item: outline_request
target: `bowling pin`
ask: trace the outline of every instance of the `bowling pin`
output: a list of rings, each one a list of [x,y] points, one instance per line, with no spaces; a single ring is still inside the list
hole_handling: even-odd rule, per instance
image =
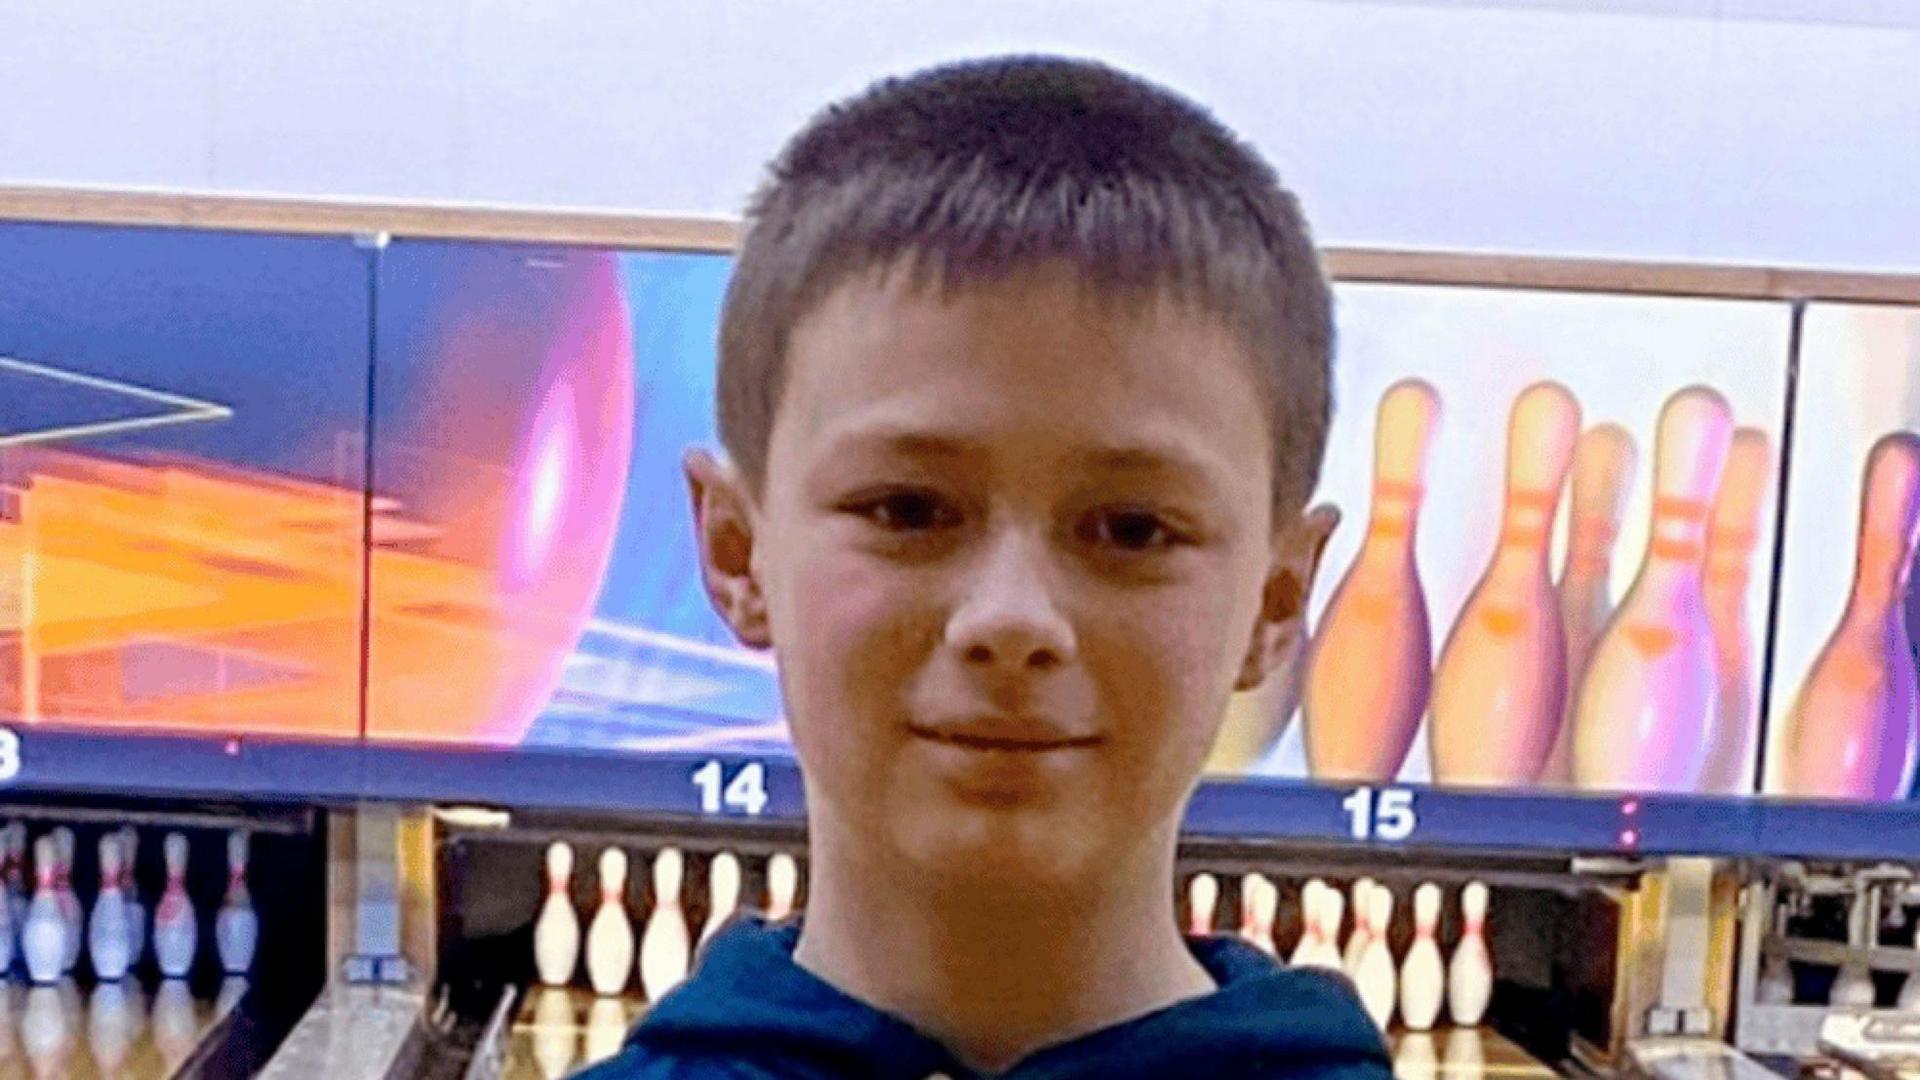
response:
[[[1719,486],[1734,426],[1728,405],[1716,391],[1698,386],[1681,390],[1668,400],[1659,418],[1654,451],[1654,506],[1647,553],[1635,580],[1595,646],[1576,697],[1573,761],[1574,783],[1581,788],[1689,792],[1697,789],[1713,732],[1717,676],[1711,629],[1704,610],[1704,539],[1710,503]]]
[[[1387,781],[1398,775],[1427,706],[1432,663],[1429,618],[1414,549],[1428,452],[1439,409],[1439,397],[1429,384],[1411,379],[1394,384],[1381,399],[1377,419],[1372,503],[1368,532],[1355,559],[1329,601],[1312,644],[1303,709],[1305,746],[1312,777],[1328,780]]]
[[[618,1052],[628,1028],[628,1018],[623,1002],[611,997],[599,997],[589,1007],[584,1037],[585,1047],[583,1066],[590,1066],[611,1057]]]
[[[1343,922],[1346,903],[1345,896],[1336,888],[1329,886],[1320,890],[1320,901],[1322,908],[1322,930],[1313,964],[1335,971],[1343,971],[1342,957],[1338,941],[1338,932]]]
[[[1716,657],[1717,686],[1712,737],[1699,788],[1700,792],[1732,795],[1753,793],[1757,720],[1752,633],[1747,615],[1753,553],[1758,542],[1761,517],[1773,476],[1772,446],[1767,433],[1753,428],[1736,429],[1707,530],[1704,599]]]
[[[1544,785],[1565,787],[1571,780],[1573,700],[1592,647],[1613,611],[1611,592],[1612,555],[1636,467],[1637,449],[1631,434],[1618,424],[1604,423],[1587,430],[1576,444],[1571,469],[1570,517],[1567,543],[1558,591],[1565,640],[1568,701],[1554,746],[1540,780]]]
[[[703,946],[737,911],[741,892],[742,876],[739,860],[732,852],[724,851],[714,856],[709,865],[709,913],[698,940]]]
[[[259,929],[258,917],[251,903],[247,881],[248,855],[248,836],[243,830],[233,830],[228,837],[229,884],[224,902],[216,917],[215,934],[217,949],[224,973],[228,975],[245,975],[250,969],[258,943]]]
[[[578,918],[571,901],[570,884],[574,860],[572,847],[564,842],[554,842],[548,847],[545,858],[547,892],[534,928],[535,965],[540,982],[549,987],[567,986],[572,981],[578,961],[581,933]]]
[[[131,962],[131,942],[122,884],[123,866],[117,834],[106,834],[99,839],[100,886],[88,926],[88,951],[96,979],[101,982],[116,982],[125,977]]]
[[[87,1044],[101,1077],[118,1077],[131,1049],[135,1028],[130,996],[126,984],[120,981],[103,981],[95,985],[89,1000],[87,1011]]]
[[[121,829],[121,848],[124,858],[124,891],[129,927],[130,955],[130,970],[137,969],[144,957],[148,936],[148,913],[140,895],[138,883],[138,831],[129,824]]]
[[[684,978],[687,972],[691,946],[688,928],[681,905],[680,890],[683,882],[684,866],[682,853],[675,847],[665,847],[655,858],[653,865],[654,905],[641,939],[639,962],[641,981],[648,1001],[657,1002]]]
[[[624,851],[611,847],[602,852],[599,863],[600,904],[590,924],[586,944],[586,964],[590,983],[597,995],[616,996],[624,990],[633,972],[635,946],[632,925],[625,906],[628,858]]]
[[[1370,877],[1362,877],[1355,882],[1351,890],[1351,901],[1348,906],[1353,916],[1353,926],[1342,952],[1342,968],[1351,978],[1356,975],[1360,957],[1368,942],[1371,932],[1371,926],[1367,914],[1370,909],[1368,897],[1374,884]]]
[[[162,975],[168,979],[183,979],[191,969],[197,952],[198,938],[197,917],[184,885],[188,859],[188,844],[185,835],[176,832],[168,834],[163,842],[163,853],[167,874],[167,883],[155,910],[152,938],[156,960]]]
[[[1399,986],[1401,1021],[1409,1031],[1424,1032],[1431,1030],[1438,1016],[1445,995],[1447,974],[1436,936],[1442,898],[1439,886],[1427,882],[1417,889],[1414,896],[1414,918],[1415,936],[1400,969]]]
[[[1278,955],[1273,938],[1273,928],[1277,912],[1278,888],[1263,875],[1251,874],[1243,884],[1243,923],[1241,931],[1241,939],[1271,955]]]
[[[1342,971],[1341,954],[1335,940],[1341,924],[1345,901],[1342,893],[1337,888],[1314,882],[1308,885],[1314,899],[1302,902],[1307,906],[1310,920],[1308,933],[1303,935],[1302,948],[1296,951],[1293,963],[1297,966],[1316,968],[1337,972]]]
[[[1558,596],[1551,576],[1549,546],[1560,493],[1580,429],[1580,409],[1571,392],[1555,382],[1540,382],[1523,391],[1512,406],[1508,428],[1505,499],[1501,530],[1489,566],[1465,602],[1444,647],[1433,678],[1430,741],[1434,779],[1443,784],[1489,787],[1532,785],[1543,775],[1562,724],[1566,695],[1566,649]]]
[[[1239,888],[1240,920],[1238,934],[1241,939],[1249,944],[1256,944],[1255,922],[1258,903],[1260,874],[1249,872],[1241,876]]]
[[[1773,794],[1883,801],[1904,799],[1913,784],[1916,752],[1920,745],[1920,697],[1912,644],[1902,609],[1920,536],[1920,434],[1901,432],[1882,437],[1870,451],[1864,475],[1854,579],[1844,613],[1811,667],[1786,719],[1771,768],[1769,789]]]
[[[62,963],[63,973],[71,973],[77,964],[86,933],[85,914],[71,883],[75,854],[76,839],[72,829],[62,826],[51,831],[56,843],[56,895],[67,924],[66,951]]]
[[[792,856],[783,852],[772,855],[767,866],[768,889],[767,920],[773,922],[784,920],[793,914],[798,885],[798,867]]]
[[[1289,966],[1298,967],[1310,966],[1310,960],[1318,955],[1318,942],[1322,932],[1322,907],[1320,897],[1321,890],[1327,887],[1318,879],[1312,879],[1305,883],[1300,894],[1302,929],[1301,935],[1288,959]]]
[[[1493,971],[1490,955],[1484,937],[1489,898],[1488,889],[1482,882],[1471,882],[1463,890],[1461,902],[1463,932],[1449,963],[1447,978],[1447,1000],[1449,1016],[1457,1027],[1476,1027],[1484,1017],[1492,993]]]
[[[36,984],[53,984],[64,974],[62,966],[67,949],[66,940],[68,925],[57,896],[57,843],[52,837],[43,835],[34,844],[35,889],[21,932],[21,954],[28,977]]]
[[[534,1057],[545,1080],[558,1080],[571,1072],[578,1059],[580,1047],[580,1033],[572,1004],[565,990],[549,987],[536,991],[533,1011],[532,1038]]]
[[[1188,934],[1195,936],[1204,936],[1213,932],[1219,893],[1218,879],[1210,873],[1202,872],[1193,876],[1188,885]]]
[[[1363,1005],[1378,1028],[1385,1032],[1393,1016],[1397,997],[1396,972],[1387,936],[1391,923],[1394,898],[1390,889],[1383,885],[1375,885],[1367,894],[1368,940],[1358,962],[1354,981]]]

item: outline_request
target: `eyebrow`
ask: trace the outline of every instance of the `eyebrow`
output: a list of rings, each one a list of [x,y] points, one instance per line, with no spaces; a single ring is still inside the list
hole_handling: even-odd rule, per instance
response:
[[[1084,464],[1110,472],[1156,473],[1187,477],[1197,481],[1205,480],[1210,474],[1197,458],[1171,445],[1147,442],[1128,442],[1096,447],[1078,455]],[[965,437],[906,430],[877,430],[849,436],[835,449],[839,452],[871,452],[888,453],[910,458],[957,459],[980,454],[984,448],[979,442]]]

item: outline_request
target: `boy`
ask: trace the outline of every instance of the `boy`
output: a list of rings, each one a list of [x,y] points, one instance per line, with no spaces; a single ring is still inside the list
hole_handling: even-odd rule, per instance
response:
[[[687,459],[706,588],[742,641],[775,651],[808,806],[812,871],[808,912],[797,926],[745,920],[712,942],[692,979],[647,1014],[620,1055],[585,1074],[598,1080],[698,1077],[1387,1077],[1383,1045],[1346,985],[1324,974],[1288,971],[1235,940],[1181,938],[1173,907],[1177,826],[1233,689],[1253,687],[1300,632],[1311,574],[1334,516],[1302,511],[1316,480],[1329,414],[1330,296],[1303,220],[1269,168],[1205,113],[1163,90],[1092,62],[1015,58],[951,65],[882,84],[821,114],[786,147],[754,201],[721,321],[718,407],[725,462],[697,452]]]

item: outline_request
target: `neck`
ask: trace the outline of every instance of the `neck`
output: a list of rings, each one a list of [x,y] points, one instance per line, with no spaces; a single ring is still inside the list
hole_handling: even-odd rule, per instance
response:
[[[835,842],[845,834],[815,825],[809,907],[795,958],[800,965],[840,989],[933,1035],[972,1068],[998,1072],[1042,1048],[1211,991],[1215,983],[1189,952],[1178,931],[1171,889],[1173,844],[1170,835],[1140,846],[1140,857],[1095,881],[1050,888],[952,883],[893,859],[864,856],[860,844]]]

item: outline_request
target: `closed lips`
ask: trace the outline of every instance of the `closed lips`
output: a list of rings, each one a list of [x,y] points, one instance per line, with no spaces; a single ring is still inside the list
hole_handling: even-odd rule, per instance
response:
[[[908,730],[921,738],[948,743],[968,749],[1019,752],[1035,752],[1095,746],[1103,740],[1097,735],[1073,736],[1045,730],[1022,731],[991,728],[949,727],[933,727],[910,725]]]

